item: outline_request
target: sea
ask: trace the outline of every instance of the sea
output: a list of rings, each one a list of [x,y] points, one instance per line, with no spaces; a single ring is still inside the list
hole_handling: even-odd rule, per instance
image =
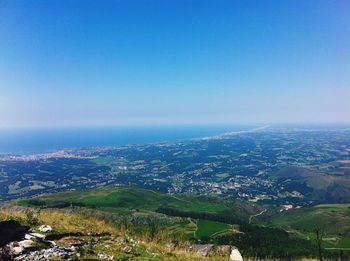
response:
[[[144,144],[162,142],[169,142],[207,137],[218,135],[222,133],[249,130],[258,127],[257,125],[212,126],[187,126],[155,126],[111,127],[82,127],[48,128],[34,128],[0,129],[0,154],[5,154],[26,155],[44,153],[67,148],[74,148],[102,146],[116,146],[136,144]]]

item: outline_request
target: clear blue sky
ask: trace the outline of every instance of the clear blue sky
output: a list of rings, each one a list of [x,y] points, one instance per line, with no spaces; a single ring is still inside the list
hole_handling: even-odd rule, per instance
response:
[[[83,125],[224,124],[247,123],[301,122],[350,122],[350,1],[338,0],[249,1],[165,0],[154,1],[138,0],[101,1],[25,0],[0,0],[0,127]]]

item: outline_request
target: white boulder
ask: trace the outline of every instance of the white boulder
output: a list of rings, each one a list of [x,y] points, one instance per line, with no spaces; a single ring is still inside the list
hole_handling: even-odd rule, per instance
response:
[[[45,235],[38,233],[26,233],[25,235],[25,239],[38,239],[42,240],[45,239]]]
[[[24,252],[24,248],[20,246],[13,246],[15,247],[11,247],[10,249],[13,254],[18,255]]]
[[[34,245],[34,241],[27,239],[17,242],[12,242],[8,245],[10,249],[10,250],[14,255],[18,255],[21,254],[26,251],[26,250]]]
[[[52,231],[52,227],[49,225],[43,225],[39,227],[39,231],[44,232],[44,233],[51,232]]]
[[[230,257],[230,261],[243,261],[243,259],[239,251],[236,247],[233,247],[231,251]]]
[[[34,241],[33,240],[29,240],[27,239],[25,240],[19,241],[18,244],[19,246],[25,248],[29,248],[33,246],[34,245]]]

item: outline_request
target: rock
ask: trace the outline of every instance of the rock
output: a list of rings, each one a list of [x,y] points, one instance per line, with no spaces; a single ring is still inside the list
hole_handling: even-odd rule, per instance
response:
[[[12,261],[13,259],[13,254],[10,249],[9,246],[4,246],[6,247],[0,247],[0,260],[3,261]]]
[[[45,235],[38,233],[26,233],[24,237],[26,238],[24,239],[36,239],[43,240],[45,239]]]
[[[52,227],[49,225],[43,225],[39,227],[39,231],[41,232],[48,233],[46,232],[51,232],[52,231]]]
[[[122,251],[123,249],[123,252],[127,253],[131,253],[132,249],[130,246],[127,246],[123,247]]]
[[[19,246],[25,248],[23,249],[30,248],[34,245],[34,241],[32,240],[21,240],[23,241],[19,241],[18,244]]]
[[[23,253],[15,257],[14,260],[18,261],[22,261],[24,260],[29,261],[50,260],[53,258],[57,258],[61,259],[66,260],[70,257],[69,256],[73,254],[72,250],[68,249],[69,248],[51,247],[53,248],[44,249],[27,253]]]
[[[4,221],[0,222],[0,247],[4,247],[4,246],[13,241],[19,240],[23,238],[24,234],[28,231],[28,227],[22,226],[19,222],[12,220],[8,220],[10,221]]]
[[[236,247],[233,247],[231,251],[230,257],[230,261],[243,261],[243,259],[239,251]]]
[[[13,242],[9,244],[8,245],[10,252],[14,255],[19,255],[29,251],[33,247],[35,242],[34,241],[29,239],[27,239],[17,242]]]
[[[22,254],[24,252],[24,248],[20,246],[10,246],[10,250],[12,254],[17,255]]]
[[[208,256],[213,250],[214,245],[212,244],[195,244],[190,246],[190,250],[197,253],[198,254],[202,256]]]
[[[218,255],[223,256],[229,256],[231,252],[231,246],[229,245],[217,245],[215,249]]]
[[[114,257],[106,254],[104,253],[98,253],[97,255],[100,259],[105,260],[114,260]]]
[[[124,238],[122,237],[116,237],[113,239],[111,240],[118,244],[120,244],[124,242]]]

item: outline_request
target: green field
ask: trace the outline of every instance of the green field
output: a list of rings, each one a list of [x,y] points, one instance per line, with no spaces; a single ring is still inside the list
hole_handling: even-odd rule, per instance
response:
[[[238,216],[237,209],[233,203],[227,202],[214,198],[207,198],[192,196],[178,196],[170,195],[146,189],[127,187],[106,187],[95,189],[60,193],[23,200],[15,201],[15,203],[24,206],[36,206],[54,208],[64,208],[72,206],[80,206],[96,210],[123,215],[130,215],[155,214],[160,207],[167,207],[173,209],[191,213],[209,213],[233,216]],[[324,247],[331,248],[350,248],[350,204],[329,204],[290,210],[269,217],[264,223],[267,225],[281,228],[304,238],[314,240],[314,227],[325,227]],[[170,228],[173,233],[185,239],[206,237],[207,238],[229,231],[231,225],[211,220],[206,220],[201,217],[194,217],[180,221],[176,221]]]
[[[119,213],[125,213],[137,211],[152,212],[156,211],[160,207],[169,207],[185,211],[217,213],[235,214],[231,208],[221,201],[214,199],[208,199],[195,197],[179,196],[174,196],[145,189],[125,187],[107,187],[98,189],[59,193],[53,195],[45,196],[27,200],[20,200],[16,202],[20,205],[31,206],[57,207],[63,204],[71,204],[75,205],[80,204],[85,207],[99,209],[105,211]]]
[[[188,218],[187,220],[180,223],[177,223],[170,227],[169,230],[172,233],[186,240],[193,238],[199,239],[204,237],[207,238],[230,231],[231,225],[219,222],[199,219],[199,220]]]
[[[314,236],[314,231],[316,227],[322,228],[325,232],[324,241],[324,246],[328,248],[350,248],[350,204],[325,204],[286,211],[285,211],[273,217],[267,223],[287,230],[312,239]]]
[[[206,220],[197,220],[197,229],[195,234],[197,238],[208,237],[209,237],[222,232],[226,232],[230,229],[230,225],[224,223]]]
[[[71,206],[80,206],[106,212],[122,215],[131,215],[154,214],[159,207],[168,207],[182,211],[231,215],[237,215],[232,209],[222,201],[212,198],[208,198],[189,196],[174,196],[145,189],[126,187],[106,187],[97,189],[80,191],[59,193],[52,195],[23,200],[15,201],[15,203],[24,206],[36,206],[52,208],[66,208]],[[181,221],[177,221],[169,227],[169,231],[173,234],[184,239],[211,237],[212,235],[227,231],[232,226],[224,223],[200,219],[186,218]]]

